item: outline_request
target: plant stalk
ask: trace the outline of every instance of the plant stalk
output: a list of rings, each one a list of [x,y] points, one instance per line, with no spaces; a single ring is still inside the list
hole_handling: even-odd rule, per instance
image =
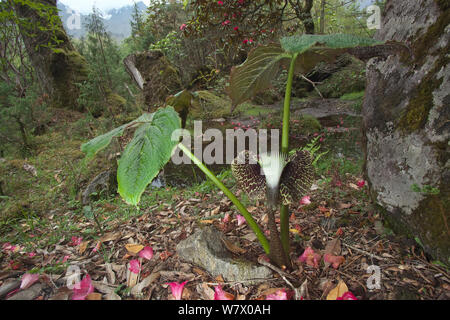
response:
[[[208,178],[210,178],[219,188],[233,203],[244,217],[250,227],[256,235],[266,254],[270,255],[270,245],[268,240],[259,226],[244,206],[230,190],[192,153],[187,147],[180,143],[178,146],[205,174]]]
[[[285,96],[283,112],[283,119],[282,142],[281,151],[286,154],[290,153],[289,152],[289,142],[290,120],[290,107],[292,91],[293,80],[295,71],[295,65],[298,54],[293,54],[290,65],[286,89]],[[281,241],[283,245],[284,251],[288,257],[290,252],[289,229],[289,211],[287,206],[281,204],[280,213],[280,227]]]

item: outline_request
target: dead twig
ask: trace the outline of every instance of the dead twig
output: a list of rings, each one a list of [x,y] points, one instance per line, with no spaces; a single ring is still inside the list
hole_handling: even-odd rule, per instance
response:
[[[363,250],[352,246],[347,244],[343,242],[343,245],[351,249],[368,256],[375,259],[382,261],[387,261],[387,259],[378,256]]]
[[[289,275],[289,277],[291,276],[279,268],[273,265],[261,258],[258,258],[258,263],[265,266],[278,273],[283,280],[294,290],[295,296],[295,300],[301,300],[302,294],[301,290],[303,286],[303,284],[300,288],[296,288],[287,278]],[[304,288],[303,291],[305,291]]]

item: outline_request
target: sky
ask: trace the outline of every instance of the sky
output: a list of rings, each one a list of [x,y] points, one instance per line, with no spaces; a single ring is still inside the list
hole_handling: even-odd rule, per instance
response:
[[[86,14],[91,12],[94,5],[99,9],[104,12],[110,9],[122,7],[128,5],[133,5],[134,1],[132,0],[60,0],[58,1],[81,13]],[[147,5],[149,5],[150,0],[136,0],[136,2],[143,1]]]

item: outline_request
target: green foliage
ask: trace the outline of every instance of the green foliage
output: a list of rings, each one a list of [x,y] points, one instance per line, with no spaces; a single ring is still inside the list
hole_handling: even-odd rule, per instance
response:
[[[98,117],[107,111],[111,117],[124,110],[113,110],[109,104],[111,94],[115,94],[127,98],[127,103],[134,99],[134,94],[131,90],[134,86],[122,63],[123,58],[127,55],[123,46],[121,47],[114,41],[106,30],[98,11],[95,7],[93,11],[89,16],[86,25],[88,32],[87,37],[75,42],[77,49],[86,59],[89,65],[88,79],[80,84],[80,94],[78,99],[78,103],[83,106],[94,116]]]
[[[176,31],[170,31],[165,37],[154,43],[149,45],[149,50],[161,50],[169,59],[169,60],[173,61],[181,54],[182,46],[182,42],[179,35]]]
[[[358,100],[364,97],[365,93],[365,91],[360,91],[358,92],[354,92],[345,94],[340,97],[341,100]]]
[[[17,97],[13,94],[10,86],[6,83],[0,83],[0,136],[3,141],[1,145],[0,150],[4,152],[8,147],[12,147],[11,151],[19,150],[22,156],[30,155],[34,148],[33,136],[41,133],[45,130],[45,126],[50,116],[47,110],[47,97],[39,94],[37,88],[33,88],[28,90],[27,94],[22,97]]]
[[[109,145],[114,137],[120,136],[124,133],[125,129],[136,126],[137,128],[133,138],[123,152],[119,161],[117,177],[119,192],[120,194],[128,204],[137,205],[143,192],[150,182],[156,177],[159,172],[170,159],[173,151],[179,141],[172,141],[172,135],[174,131],[181,128],[181,122],[177,112],[171,107],[167,107],[159,110],[153,114],[146,114],[134,121],[128,124],[115,129],[110,132],[98,137],[83,145],[81,150],[86,154],[88,159]]]
[[[86,159],[90,160],[99,152],[109,146],[113,138],[122,136],[125,130],[132,128],[143,123],[151,123],[153,118],[154,114],[145,114],[137,119],[129,123],[123,125],[105,134],[99,136],[86,143],[81,146],[81,151],[86,154]]]
[[[310,71],[319,63],[324,61],[329,62],[333,61],[336,57],[345,53],[350,49],[357,47],[366,46],[382,45],[381,43],[370,38],[359,37],[353,35],[337,34],[335,35],[307,35],[287,37],[281,39],[281,45],[273,44],[258,47],[250,53],[246,61],[241,65],[232,69],[228,92],[235,106],[249,99],[269,87],[281,64],[285,65],[289,65],[291,61],[295,63],[295,71],[305,74]]]
[[[270,86],[271,81],[278,72],[283,59],[288,59],[289,55],[285,54],[280,46],[276,44],[272,44],[270,45],[258,47],[250,52],[248,57],[244,64],[233,68],[230,77],[230,86],[226,89],[233,102],[233,108],[249,99],[253,97],[258,93],[266,89]]]

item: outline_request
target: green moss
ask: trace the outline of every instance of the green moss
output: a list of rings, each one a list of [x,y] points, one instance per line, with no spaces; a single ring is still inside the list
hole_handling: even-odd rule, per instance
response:
[[[52,74],[54,91],[53,96],[53,106],[56,107],[76,110],[80,109],[76,102],[79,95],[79,89],[76,85],[77,83],[81,83],[87,79],[88,69],[86,60],[76,51],[72,49],[59,48],[53,50],[53,54],[50,63],[50,70]]]
[[[117,115],[125,111],[127,101],[126,100],[126,99],[115,93],[112,93],[108,95],[107,102],[108,107],[113,115]]]
[[[434,55],[439,54],[438,58],[433,67],[427,75],[422,80],[419,86],[413,91],[409,104],[401,115],[399,122],[399,126],[403,132],[409,133],[423,128],[427,122],[429,113],[434,105],[433,98],[433,92],[441,86],[443,79],[437,79],[436,74],[445,66],[450,62],[450,58],[447,55],[450,49],[450,45],[447,45],[446,47],[437,51]],[[425,34],[420,37],[413,43],[412,47],[414,58],[414,63],[421,67],[425,62],[426,58],[430,55],[429,50],[436,45],[436,41],[444,34],[446,28],[450,22],[450,7],[447,1],[436,0],[436,2],[442,12],[434,24],[430,26]]]
[[[429,27],[426,33],[420,37],[414,42],[412,46],[414,57],[414,63],[418,65],[423,65],[430,49],[435,46],[436,42],[445,31],[445,28],[449,25],[450,21],[450,8],[447,0],[435,0],[441,11],[442,11],[439,16],[435,23]],[[446,53],[449,50],[442,50]]]
[[[450,58],[443,53],[441,57],[436,62],[432,69],[422,80],[419,86],[413,91],[412,96],[408,105],[402,113],[398,123],[399,127],[403,132],[409,133],[423,128],[427,122],[429,113],[434,105],[433,96],[433,92],[441,86],[443,78],[437,79],[436,76],[440,69],[450,62]],[[442,51],[448,52],[450,46],[447,46],[446,50]]]
[[[300,132],[306,135],[309,135],[318,132],[322,129],[322,126],[318,120],[318,119],[310,115],[304,114],[300,119]]]

